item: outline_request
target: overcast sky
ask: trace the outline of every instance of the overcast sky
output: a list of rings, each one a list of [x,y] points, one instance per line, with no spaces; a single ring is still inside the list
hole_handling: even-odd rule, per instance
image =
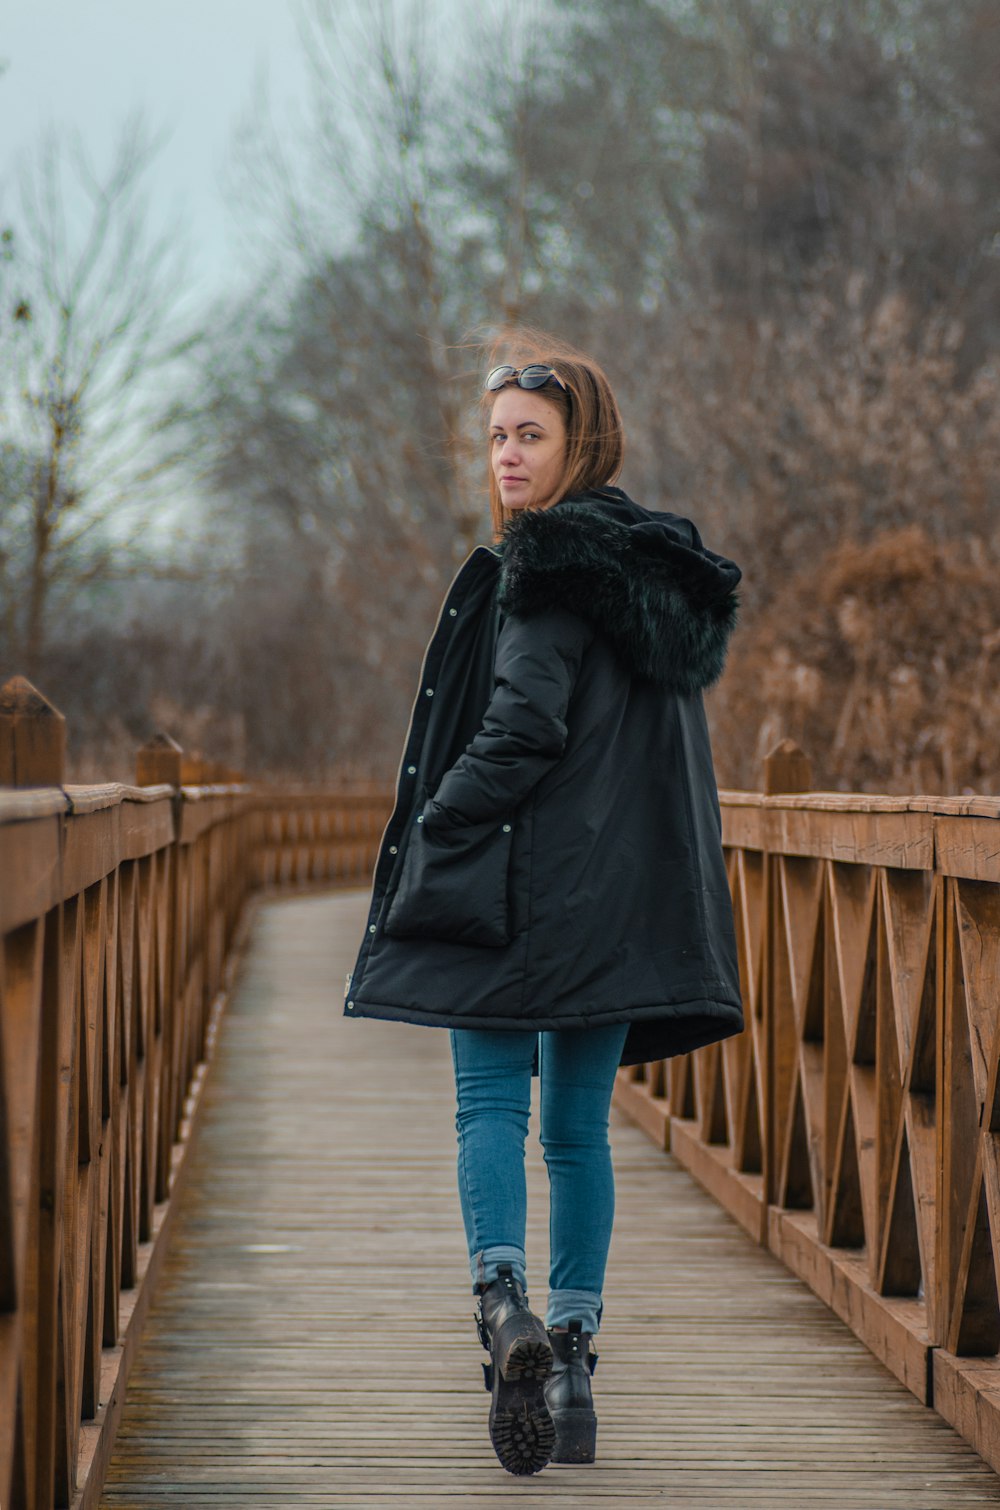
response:
[[[296,22],[297,0],[0,0],[0,59],[7,67],[0,79],[0,207],[11,193],[18,161],[50,124],[79,129],[99,168],[106,168],[117,129],[133,108],[143,106],[151,127],[170,131],[151,180],[158,218],[176,215],[191,228],[191,270],[206,295],[224,288],[232,261],[234,228],[220,188],[236,125],[248,110],[259,71],[266,67],[274,115],[280,119],[292,115],[306,85]]]

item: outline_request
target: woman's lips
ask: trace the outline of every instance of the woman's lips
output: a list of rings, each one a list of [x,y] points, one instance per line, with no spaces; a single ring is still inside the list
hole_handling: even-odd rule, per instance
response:
[[[524,483],[529,480],[526,478],[511,476],[505,476],[500,478],[500,485],[511,484]]]

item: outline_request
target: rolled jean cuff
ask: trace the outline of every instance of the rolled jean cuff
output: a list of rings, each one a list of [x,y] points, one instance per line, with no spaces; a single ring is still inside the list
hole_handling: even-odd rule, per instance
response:
[[[581,1331],[593,1334],[598,1332],[603,1306],[600,1294],[579,1289],[550,1290],[545,1326],[566,1328],[572,1320],[581,1322]]]
[[[513,1276],[526,1291],[526,1257],[523,1249],[515,1245],[494,1245],[471,1255],[470,1268],[474,1293],[480,1287],[492,1283],[497,1277],[497,1270],[500,1265],[510,1264]]]

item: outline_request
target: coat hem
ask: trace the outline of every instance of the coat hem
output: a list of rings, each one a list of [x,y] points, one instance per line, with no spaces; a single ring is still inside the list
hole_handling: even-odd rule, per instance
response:
[[[709,998],[694,998],[673,1004],[659,1004],[518,1019],[505,1015],[464,1016],[459,1020],[456,1014],[365,1002],[352,997],[352,1005],[343,1009],[347,1018],[367,1018],[442,1028],[523,1031],[553,1031],[607,1026],[615,1024],[675,1026],[681,1038],[687,1033],[699,1040],[693,1047],[734,1035],[744,1028],[741,1004]],[[719,1029],[710,1037],[703,1038],[695,1023],[709,1031]],[[689,1052],[686,1044],[676,1052]]]

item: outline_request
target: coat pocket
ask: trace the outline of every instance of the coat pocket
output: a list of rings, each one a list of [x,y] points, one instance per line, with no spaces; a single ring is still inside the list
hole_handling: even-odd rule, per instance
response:
[[[513,825],[509,822],[472,825],[433,831],[420,822],[414,822],[402,863],[398,884],[385,918],[384,933],[394,938],[425,938],[489,947],[502,947],[511,941],[508,889]]]

